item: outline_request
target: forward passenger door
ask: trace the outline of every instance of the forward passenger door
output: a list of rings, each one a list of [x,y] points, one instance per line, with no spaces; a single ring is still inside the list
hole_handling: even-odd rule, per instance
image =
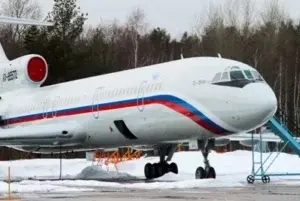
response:
[[[101,92],[103,92],[104,88],[102,87],[98,87],[97,89],[96,87],[94,94],[92,102],[92,113],[94,118],[97,119],[99,118],[99,104],[101,100]]]

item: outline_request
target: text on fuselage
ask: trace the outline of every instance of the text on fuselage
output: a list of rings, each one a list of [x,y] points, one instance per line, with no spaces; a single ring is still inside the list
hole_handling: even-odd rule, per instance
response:
[[[212,82],[210,81],[201,79],[199,80],[195,80],[192,82],[193,86],[205,84],[209,84]]]
[[[10,81],[14,80],[18,78],[17,75],[17,70],[14,70],[7,73],[4,73],[3,76],[3,82]]]

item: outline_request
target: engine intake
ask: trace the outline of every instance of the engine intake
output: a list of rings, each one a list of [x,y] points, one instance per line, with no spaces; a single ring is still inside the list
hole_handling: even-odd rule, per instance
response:
[[[8,65],[5,66],[5,68],[0,69],[0,71],[3,77],[2,76],[1,92],[6,91],[23,88],[33,88],[40,87],[45,81],[48,75],[48,66],[46,61],[43,57],[39,55],[32,54],[17,58],[11,61],[8,61]]]
[[[30,58],[27,64],[27,76],[29,80],[35,83],[39,83],[44,82],[47,77],[48,70],[46,61],[41,57],[39,56],[35,56],[31,58]]]

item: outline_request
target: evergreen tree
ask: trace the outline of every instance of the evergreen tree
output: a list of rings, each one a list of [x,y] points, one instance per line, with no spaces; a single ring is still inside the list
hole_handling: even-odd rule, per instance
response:
[[[40,33],[40,31],[36,26],[32,26],[27,29],[26,30],[24,34],[24,46],[26,50],[30,53],[34,53],[38,52],[37,44]]]
[[[54,6],[52,11],[48,15],[48,21],[53,22],[55,26],[47,28],[49,37],[48,52],[49,63],[50,63],[52,68],[49,69],[51,73],[51,77],[48,81],[52,82],[51,80],[58,82],[65,81],[68,73],[70,72],[74,65],[74,58],[76,58],[76,50],[74,50],[74,45],[76,41],[79,37],[83,30],[84,23],[86,19],[87,14],[81,13],[79,7],[75,4],[77,4],[76,0],[54,0]]]

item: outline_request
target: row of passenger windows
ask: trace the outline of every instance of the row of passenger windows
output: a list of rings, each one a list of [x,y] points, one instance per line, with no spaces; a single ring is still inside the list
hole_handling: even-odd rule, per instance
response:
[[[231,81],[238,80],[245,80],[245,79],[257,81],[264,81],[263,79],[257,71],[251,70],[233,70],[229,71],[226,71],[217,73],[214,78],[213,77],[212,83],[221,82]]]
[[[95,96],[98,100],[104,98],[110,98],[119,97],[117,98],[123,97],[127,97],[140,95],[144,93],[148,93],[160,91],[162,88],[162,83],[157,83],[149,84],[145,82],[146,83],[141,83],[141,85],[136,87],[124,88],[120,88],[109,90],[107,90],[103,88],[99,88],[95,95]]]
[[[27,105],[19,105],[12,110],[17,113],[30,113],[34,111],[40,111],[47,112],[49,111],[63,109],[67,107],[65,106],[73,106],[80,105],[87,96],[84,95],[80,96],[58,97],[51,98],[53,99],[47,98],[38,103]],[[114,97],[121,98],[122,96],[125,98],[136,97],[140,94],[143,93],[147,93],[156,92],[162,89],[162,83],[146,84],[145,82],[145,85],[134,87],[107,90],[103,89],[103,90],[100,89],[96,95],[98,96],[97,102],[101,102],[101,99],[114,98]]]

